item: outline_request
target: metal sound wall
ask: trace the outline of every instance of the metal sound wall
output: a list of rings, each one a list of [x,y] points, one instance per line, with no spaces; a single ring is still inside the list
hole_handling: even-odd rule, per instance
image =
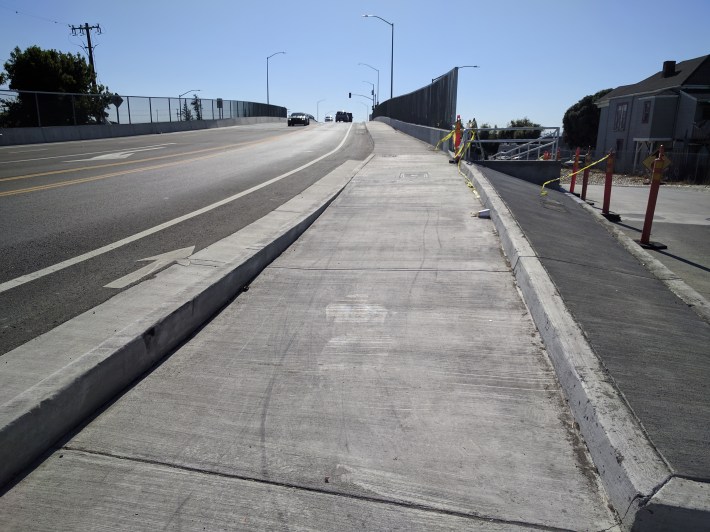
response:
[[[420,125],[444,129],[450,129],[455,121],[456,106],[457,102],[458,68],[454,68],[428,85],[410,93],[390,99],[376,106],[372,118],[386,117],[405,122]]]

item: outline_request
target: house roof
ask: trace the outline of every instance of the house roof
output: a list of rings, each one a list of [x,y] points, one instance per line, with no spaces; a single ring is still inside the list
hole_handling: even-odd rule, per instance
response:
[[[699,86],[710,88],[710,54],[696,58],[680,62],[675,65],[675,73],[665,78],[662,70],[638,83],[618,87],[605,95],[597,101],[597,105],[605,105],[612,99],[625,96],[653,93],[659,93],[691,85],[695,87]]]

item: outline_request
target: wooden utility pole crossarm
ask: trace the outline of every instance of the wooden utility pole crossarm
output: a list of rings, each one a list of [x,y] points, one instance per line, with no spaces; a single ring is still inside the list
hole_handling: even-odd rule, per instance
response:
[[[89,57],[89,64],[92,80],[92,89],[97,93],[97,85],[93,54],[93,46],[91,40],[91,30],[95,30],[99,34],[103,33],[99,24],[92,25],[86,24],[79,26],[71,26],[72,34],[73,36],[80,35],[85,35],[87,39],[87,49]]]

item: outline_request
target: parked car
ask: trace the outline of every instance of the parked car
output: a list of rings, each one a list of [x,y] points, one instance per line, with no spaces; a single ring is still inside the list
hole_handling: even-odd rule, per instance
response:
[[[335,121],[338,122],[352,122],[352,113],[351,113],[344,111],[337,111],[336,114]]]
[[[332,115],[326,115],[325,118],[325,122],[332,122],[334,119]]]
[[[310,122],[309,116],[305,113],[299,112],[295,112],[290,115],[287,120],[288,126],[293,126],[297,124],[301,124],[305,126],[309,126]]]

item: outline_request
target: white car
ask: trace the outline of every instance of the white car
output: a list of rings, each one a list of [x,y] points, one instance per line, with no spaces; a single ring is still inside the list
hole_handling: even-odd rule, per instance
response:
[[[333,120],[333,116],[331,115],[326,115],[325,118],[325,122],[332,122]]]

